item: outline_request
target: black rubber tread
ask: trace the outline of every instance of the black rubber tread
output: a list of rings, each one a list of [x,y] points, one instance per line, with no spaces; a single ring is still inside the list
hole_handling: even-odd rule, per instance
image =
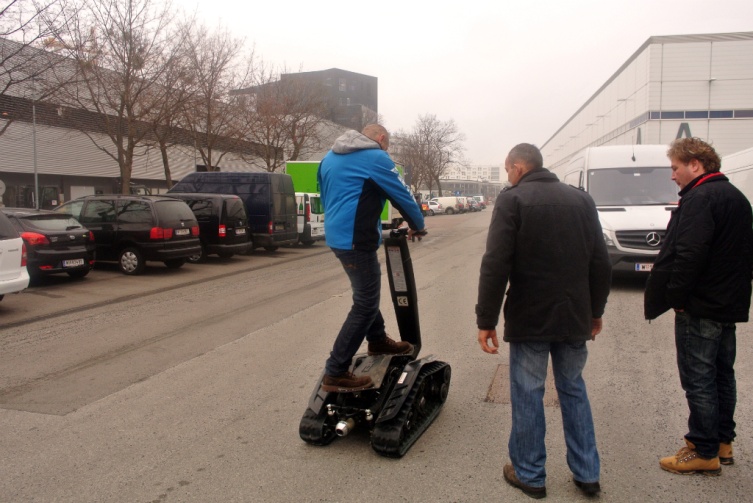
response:
[[[302,440],[310,444],[320,446],[328,445],[335,439],[336,435],[334,428],[327,421],[328,418],[325,409],[318,415],[310,409],[307,408],[301,420],[299,428],[299,434]]]
[[[373,429],[371,437],[372,448],[380,455],[391,457],[402,457],[430,425],[439,413],[447,395],[447,389],[450,377],[449,365],[444,362],[436,361],[427,364],[421,368],[408,396],[394,419],[377,424]],[[444,393],[437,392],[445,385]],[[420,401],[423,396],[427,401]]]

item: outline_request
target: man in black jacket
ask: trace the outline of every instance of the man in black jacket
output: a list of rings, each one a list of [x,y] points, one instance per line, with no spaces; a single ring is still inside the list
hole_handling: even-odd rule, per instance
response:
[[[673,141],[668,151],[672,169],[672,178],[680,188],[680,202],[670,218],[666,237],[647,283],[645,295],[645,317],[653,319],[671,308],[675,310],[675,337],[679,375],[690,409],[685,445],[677,454],[660,459],[660,468],[675,473],[702,473],[715,476],[722,472],[720,464],[733,464],[732,441],[735,437],[734,411],[736,404],[736,385],[733,365],[736,351],[735,322],[748,322],[751,294],[751,278],[753,263],[753,219],[750,203],[720,171],[720,159],[712,146],[697,138],[684,138]]]
[[[545,421],[543,399],[548,360],[550,355],[563,418],[568,463],[577,486],[591,496],[599,492],[600,465],[590,405],[582,373],[587,357],[586,342],[601,332],[603,315],[610,287],[611,266],[594,202],[588,194],[560,182],[556,176],[542,167],[542,155],[534,145],[520,144],[512,149],[504,164],[512,187],[500,193],[496,200],[480,271],[478,302],[476,308],[479,343],[485,352],[496,354],[499,346],[496,328],[506,288],[509,283],[504,309],[504,341],[510,343],[510,366],[512,425],[509,442],[510,463],[504,467],[503,474],[507,482],[534,498],[545,497]]]

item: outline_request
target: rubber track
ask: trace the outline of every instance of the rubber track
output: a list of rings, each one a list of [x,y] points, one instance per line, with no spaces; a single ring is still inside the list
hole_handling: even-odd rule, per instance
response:
[[[373,430],[371,437],[372,448],[381,455],[391,457],[402,457],[434,420],[440,411],[443,403],[438,400],[430,400],[431,409],[418,419],[415,415],[412,419],[414,423],[409,433],[405,437],[401,435],[406,421],[412,409],[419,390],[423,381],[427,378],[446,368],[448,366],[445,362],[436,361],[428,364],[421,368],[419,375],[413,385],[410,392],[397,416],[388,422],[377,424]],[[420,420],[420,424],[415,423]]]
[[[328,423],[327,418],[326,409],[323,408],[321,413],[318,417],[314,412],[307,408],[301,420],[299,427],[299,434],[302,440],[310,444],[321,446],[327,445],[335,439],[336,435],[333,427]]]

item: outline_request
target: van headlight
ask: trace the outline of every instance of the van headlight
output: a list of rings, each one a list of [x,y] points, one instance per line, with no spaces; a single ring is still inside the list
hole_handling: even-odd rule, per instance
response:
[[[603,232],[603,236],[605,240],[607,246],[615,247],[615,240],[611,231],[604,230]]]

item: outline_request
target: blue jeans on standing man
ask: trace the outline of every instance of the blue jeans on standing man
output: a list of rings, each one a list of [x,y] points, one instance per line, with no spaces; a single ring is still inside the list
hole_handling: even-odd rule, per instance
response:
[[[551,354],[555,384],[559,398],[567,450],[567,463],[576,480],[587,483],[599,482],[600,462],[596,446],[594,426],[587,391],[582,375],[587,359],[586,343],[512,342],[510,346],[510,373],[512,420],[512,427],[508,446],[510,457],[518,478],[524,484],[535,487],[544,487],[546,478],[545,464],[546,458],[545,438],[546,426],[543,401],[549,356]]]
[[[717,456],[720,442],[730,443],[735,437],[735,423],[733,419],[736,403],[736,381],[733,367],[736,355],[736,325],[732,323],[724,323],[692,316],[686,312],[675,312],[675,338],[679,373],[682,387],[685,392],[690,412],[688,423],[689,432],[684,437],[696,446],[696,452],[703,458],[713,458]]]
[[[347,250],[331,248],[340,261],[350,280],[353,294],[353,304],[337,337],[332,350],[325,366],[325,375],[336,376],[345,372],[349,369],[351,361],[364,339],[375,342],[382,340],[386,337],[384,320],[380,311],[381,272],[377,251]]]

